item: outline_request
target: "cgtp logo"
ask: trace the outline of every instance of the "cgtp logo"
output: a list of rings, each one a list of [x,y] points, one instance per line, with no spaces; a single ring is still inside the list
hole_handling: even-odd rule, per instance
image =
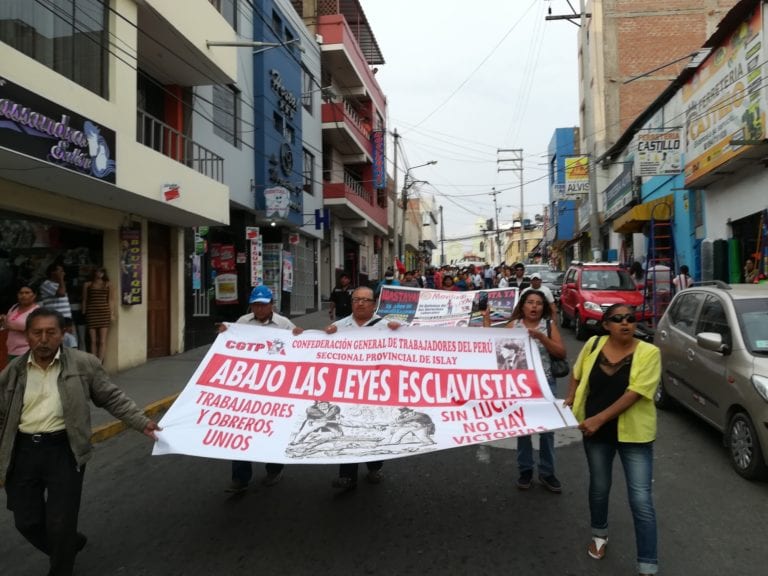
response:
[[[273,355],[277,354],[282,355],[286,354],[285,350],[285,346],[284,341],[277,339],[271,341],[267,341],[268,348],[267,353]]]

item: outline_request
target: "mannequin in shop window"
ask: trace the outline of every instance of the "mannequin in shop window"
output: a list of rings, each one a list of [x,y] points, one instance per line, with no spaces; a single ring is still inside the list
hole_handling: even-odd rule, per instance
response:
[[[82,312],[85,317],[90,339],[90,352],[97,357],[103,363],[105,355],[108,333],[111,323],[114,318],[112,287],[105,268],[95,268],[92,273],[90,279],[83,285]]]

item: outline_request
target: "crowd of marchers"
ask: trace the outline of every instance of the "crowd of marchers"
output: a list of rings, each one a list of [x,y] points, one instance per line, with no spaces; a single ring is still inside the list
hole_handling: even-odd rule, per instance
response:
[[[77,528],[85,465],[91,457],[90,401],[153,439],[160,428],[108,378],[98,357],[64,345],[65,316],[55,308],[43,307],[31,310],[24,323],[25,347],[0,374],[0,484],[4,485],[17,530],[34,546],[50,558],[50,575],[72,575],[77,554],[85,547],[87,539]],[[607,308],[602,323],[604,334],[590,338],[573,364],[565,405],[572,407],[584,437],[584,448],[590,477],[589,498],[591,533],[587,554],[598,560],[605,556],[608,542],[608,510],[612,463],[617,453],[624,467],[635,528],[638,574],[654,574],[658,571],[655,512],[652,499],[653,449],[656,431],[656,416],[653,398],[661,374],[658,348],[634,338],[635,312],[630,306],[619,304]],[[554,308],[535,273],[526,278],[524,264],[497,269],[435,270],[431,277],[443,290],[478,289],[494,286],[519,288],[520,296],[506,328],[524,330],[540,353],[548,384],[554,393],[556,381],[553,366],[567,355],[556,322],[552,321]],[[349,275],[342,274],[331,295],[330,323],[324,329],[327,335],[374,326],[383,319],[376,314],[375,288],[352,286]],[[250,311],[236,323],[290,330],[298,337],[304,330],[273,310],[273,294],[269,288],[257,285],[249,296]],[[547,490],[558,495],[563,489],[555,473],[554,439],[552,433],[540,435],[538,482]],[[535,461],[531,437],[518,438],[518,489],[529,490],[533,484]],[[330,404],[317,401],[307,413],[307,421],[334,434],[344,434]],[[233,461],[228,492],[247,491],[252,478],[251,462]],[[332,487],[345,493],[357,488],[358,463],[342,463]],[[367,482],[378,485],[384,478],[382,461],[367,462]],[[274,486],[283,476],[282,464],[267,464],[263,485]],[[403,272],[402,284],[417,288],[428,279]],[[400,283],[389,270],[381,285]],[[490,326],[490,308],[485,308],[483,326]],[[417,425],[418,414],[403,414]],[[390,321],[385,328],[395,330],[401,325]]]

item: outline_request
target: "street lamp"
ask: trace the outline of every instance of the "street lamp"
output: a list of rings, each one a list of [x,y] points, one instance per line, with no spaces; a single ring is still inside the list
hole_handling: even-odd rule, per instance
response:
[[[434,165],[437,164],[437,160],[432,160],[425,163],[411,167],[406,170],[402,192],[402,214],[401,231],[398,250],[400,261],[404,263],[404,248],[405,226],[407,206],[407,202],[408,190],[415,184],[419,182],[426,182],[417,180],[409,181],[410,172],[415,169],[430,165]]]

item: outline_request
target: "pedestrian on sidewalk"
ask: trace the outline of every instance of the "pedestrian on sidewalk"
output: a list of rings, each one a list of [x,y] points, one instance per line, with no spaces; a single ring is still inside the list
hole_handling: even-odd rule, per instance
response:
[[[612,477],[612,465],[617,452],[622,463],[634,525],[637,554],[637,571],[642,576],[658,573],[657,528],[653,494],[653,452],[657,424],[654,396],[661,377],[661,356],[657,347],[634,337],[637,319],[634,308],[623,304],[613,304],[603,315],[602,327],[608,333],[607,337],[595,336],[584,345],[574,365],[569,388],[564,404],[571,407],[584,437],[584,447],[589,469],[589,505],[592,537],[587,550],[590,557],[600,560],[605,556],[608,540],[608,509]]]
[[[237,319],[236,324],[245,324],[253,326],[270,327],[281,329],[291,330],[296,334],[302,330],[298,328],[289,319],[273,311],[274,300],[272,291],[266,286],[260,285],[253,288],[249,298],[250,312]],[[252,463],[248,461],[232,461],[231,476],[231,481],[226,491],[233,493],[241,493],[248,489],[253,475]],[[275,486],[282,478],[284,465],[277,463],[265,463],[266,474],[261,483],[265,486]],[[218,332],[224,332],[227,328],[226,324],[217,324]]]
[[[679,269],[679,275],[673,279],[673,285],[677,291],[692,287],[694,282],[690,275],[688,265],[682,265]]]
[[[159,426],[144,415],[141,409],[112,382],[95,356],[75,349],[61,347],[64,336],[64,316],[57,310],[37,307],[27,318],[25,331],[31,350],[14,360],[0,373],[0,483],[5,485],[8,508],[13,512],[16,528],[31,544],[49,556],[51,576],[72,576],[76,554],[84,547],[87,540],[77,529],[85,466],[93,455],[89,401],[103,408],[132,428],[154,439]]]
[[[352,285],[350,276],[347,272],[342,272],[339,277],[337,285],[333,289],[330,296],[329,314],[331,321],[344,318],[350,315],[352,311],[351,299],[354,286]]]
[[[9,361],[16,357],[20,356],[29,350],[29,344],[26,337],[26,319],[31,312],[40,306],[35,302],[36,298],[35,292],[29,284],[21,284],[17,293],[17,303],[11,307],[6,315],[0,315],[0,329],[4,328],[8,330],[7,339],[7,349]]]
[[[46,272],[47,278],[40,286],[40,302],[41,306],[53,309],[59,312],[65,317],[72,318],[72,311],[70,301],[68,296],[64,269],[62,265],[58,263],[52,263],[47,268]]]
[[[383,318],[374,313],[375,305],[374,291],[367,287],[359,287],[354,291],[352,299],[352,315],[337,321],[325,328],[327,334],[335,334],[340,330],[357,329],[371,327],[379,323]],[[342,491],[348,491],[356,488],[358,479],[358,463],[349,463],[339,465],[339,477],[333,481],[332,486]],[[367,481],[372,484],[377,484],[381,482],[382,478],[381,470],[383,466],[383,461],[366,462],[368,470]],[[394,321],[387,324],[390,329],[396,329],[401,325]]]

